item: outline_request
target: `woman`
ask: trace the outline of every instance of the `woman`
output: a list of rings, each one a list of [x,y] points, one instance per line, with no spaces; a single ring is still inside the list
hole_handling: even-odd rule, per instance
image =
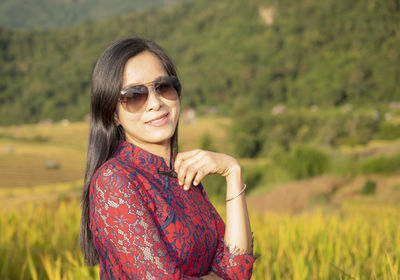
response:
[[[86,263],[90,265],[100,264],[101,279],[250,279],[254,258],[252,251],[252,239],[240,167],[237,160],[227,155],[200,150],[177,153],[177,142],[181,87],[173,64],[162,49],[153,42],[137,38],[129,38],[114,43],[99,58],[93,72],[91,103],[91,119],[87,163],[82,201],[82,218],[80,241]],[[219,174],[225,177],[227,183],[226,226],[208,199],[200,181],[208,174]]]

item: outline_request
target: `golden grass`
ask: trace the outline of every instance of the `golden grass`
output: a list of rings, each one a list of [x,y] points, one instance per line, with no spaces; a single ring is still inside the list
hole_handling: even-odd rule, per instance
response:
[[[45,185],[40,185],[27,187],[9,188],[0,188],[0,203],[4,209],[9,209],[13,208],[32,202],[38,203],[51,202],[58,200],[80,197],[82,189],[83,184],[83,180],[79,180],[73,183],[57,183]]]
[[[0,229],[2,233],[0,236],[0,257],[2,261],[0,264],[0,279],[98,279],[98,269],[90,269],[84,265],[78,245],[78,235],[80,215],[80,211],[79,200],[75,198],[70,200],[64,200],[58,203],[54,202],[50,203],[28,203],[4,210],[0,210],[1,214],[0,223]]]
[[[254,266],[252,279],[399,279],[400,269],[400,228],[398,224],[400,217],[400,210],[398,206],[374,206],[370,204],[354,204],[345,204],[339,211],[333,214],[325,214],[322,210],[298,215],[288,215],[250,212],[255,248],[255,252],[261,254]],[[85,267],[77,244],[80,215],[79,199],[74,198],[48,203],[31,203],[5,210],[0,210],[0,260],[0,279],[99,279],[98,267],[92,268]],[[222,206],[216,206],[223,215],[224,210]]]

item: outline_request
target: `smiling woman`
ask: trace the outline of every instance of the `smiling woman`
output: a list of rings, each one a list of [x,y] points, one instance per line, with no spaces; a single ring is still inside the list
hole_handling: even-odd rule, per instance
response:
[[[153,52],[145,51],[127,60],[125,65],[122,88],[126,88],[120,93],[126,93],[118,107],[117,111],[116,122],[124,128],[126,140],[147,150],[169,148],[168,144],[175,131],[178,122],[179,114],[179,98],[178,93],[168,75],[159,58]],[[132,97],[125,97],[131,92]],[[166,151],[159,151],[165,154]]]
[[[86,172],[82,200],[82,212],[80,241],[86,263],[90,265],[100,264],[101,279],[250,279],[254,260],[251,232],[240,167],[237,160],[227,155],[200,150],[177,153],[177,141],[181,86],[172,62],[161,48],[153,42],[137,38],[129,38],[117,42],[111,46],[100,56],[94,69],[91,100],[91,118]],[[208,198],[200,181],[209,174],[219,174],[226,178],[227,185],[226,226]]]

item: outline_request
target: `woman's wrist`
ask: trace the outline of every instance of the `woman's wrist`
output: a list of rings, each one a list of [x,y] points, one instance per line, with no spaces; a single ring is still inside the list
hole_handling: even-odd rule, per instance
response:
[[[228,198],[227,197],[226,202],[228,202],[236,198],[242,194],[245,190],[246,188],[246,184],[244,184],[243,187],[239,193],[234,196],[230,198]]]
[[[226,195],[226,199],[228,199],[235,196],[236,195],[243,189],[243,185],[241,168],[239,164],[237,164],[237,165],[233,167],[231,172],[228,176],[224,177],[226,178],[227,186]]]
[[[233,158],[233,161],[230,167],[226,173],[226,175],[223,175],[226,179],[227,182],[232,181],[234,181],[241,177],[241,167],[239,163],[236,159]]]

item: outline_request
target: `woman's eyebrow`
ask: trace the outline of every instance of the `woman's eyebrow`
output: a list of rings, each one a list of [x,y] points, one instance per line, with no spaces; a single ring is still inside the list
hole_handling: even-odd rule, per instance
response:
[[[164,76],[160,76],[155,79],[152,81],[144,83],[131,83],[124,86],[121,88],[128,88],[133,86],[142,85],[149,85],[154,83],[159,80],[163,78],[168,77],[168,75]]]

